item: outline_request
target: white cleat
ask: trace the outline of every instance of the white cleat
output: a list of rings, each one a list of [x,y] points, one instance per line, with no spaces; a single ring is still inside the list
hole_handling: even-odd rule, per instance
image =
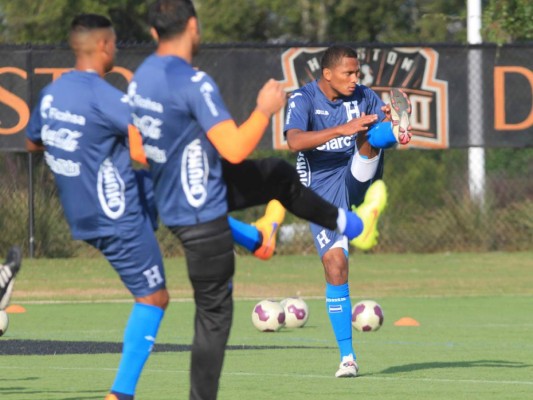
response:
[[[353,358],[349,356],[347,357],[345,356],[340,364],[339,368],[335,374],[335,377],[340,378],[349,378],[356,377],[359,369],[357,364]]]

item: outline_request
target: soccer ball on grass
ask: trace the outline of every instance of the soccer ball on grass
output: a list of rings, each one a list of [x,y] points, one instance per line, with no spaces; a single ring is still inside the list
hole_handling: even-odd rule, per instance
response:
[[[9,323],[9,319],[7,314],[4,310],[0,310],[0,336],[2,336],[7,330]]]
[[[383,310],[379,304],[372,300],[363,300],[354,305],[352,309],[352,325],[357,331],[364,332],[377,331],[382,326],[384,318]]]
[[[309,311],[308,307],[306,303],[302,298],[298,297],[291,297],[283,300],[280,303],[284,310],[285,314],[285,326],[288,328],[296,328],[303,327],[307,321],[309,316]]]
[[[283,307],[278,302],[270,300],[262,300],[254,306],[252,314],[252,321],[254,325],[259,331],[266,332],[276,332],[284,326],[285,322],[285,313]]]

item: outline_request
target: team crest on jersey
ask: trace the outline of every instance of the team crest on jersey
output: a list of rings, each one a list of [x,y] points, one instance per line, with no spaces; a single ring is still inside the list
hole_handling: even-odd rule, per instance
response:
[[[439,54],[435,49],[414,47],[412,48],[357,48],[358,58],[360,62],[361,72],[359,83],[372,88],[386,103],[390,102],[389,90],[394,87],[400,88],[406,92],[412,104],[411,122],[413,137],[410,143],[402,148],[408,147],[429,148],[445,148],[449,146],[448,133],[449,129],[448,112],[448,82],[437,78],[439,62]],[[320,60],[326,49],[327,48],[291,48],[282,53],[281,60],[284,76],[282,83],[287,92],[291,92],[311,81],[320,77],[321,73]],[[273,116],[273,141],[275,149],[286,149],[287,145],[283,135],[285,110],[283,109]]]
[[[181,183],[188,202],[191,206],[197,208],[201,206],[205,203],[207,196],[207,184],[209,172],[209,166],[206,152],[202,148],[200,139],[195,139],[185,147],[182,155],[181,176]]]
[[[109,158],[107,158],[101,164],[98,172],[97,181],[97,191],[100,204],[106,216],[112,219],[117,219],[123,215],[125,208],[125,184],[121,177],[119,172]]]

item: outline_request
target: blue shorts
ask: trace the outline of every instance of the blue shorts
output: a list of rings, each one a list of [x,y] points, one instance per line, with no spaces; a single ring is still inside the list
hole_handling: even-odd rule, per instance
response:
[[[316,188],[312,188],[317,193],[326,200],[340,208],[351,210],[352,205],[357,207],[363,202],[367,189],[373,181],[382,178],[383,170],[383,156],[384,152],[382,151],[377,171],[373,179],[363,183],[356,180],[350,171],[351,159],[344,170],[339,171],[339,175],[338,179],[329,179],[327,187]],[[346,254],[348,254],[348,241],[345,236],[335,231],[328,230],[321,226],[311,223],[310,227],[314,240],[315,246],[321,259],[328,250],[339,247],[344,249]]]
[[[119,275],[124,284],[134,297],[144,297],[166,287],[165,275],[161,252],[150,222],[147,217],[132,230],[130,226],[118,235],[87,240],[86,242],[101,251]]]

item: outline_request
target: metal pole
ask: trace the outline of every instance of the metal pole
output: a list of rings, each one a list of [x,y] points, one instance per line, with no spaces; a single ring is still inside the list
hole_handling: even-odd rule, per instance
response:
[[[35,219],[34,204],[33,165],[33,156],[32,152],[28,152],[28,198],[29,220],[28,228],[29,230],[29,257],[34,259],[34,250],[35,238],[34,233]]]
[[[34,191],[34,180],[33,176],[34,166],[34,155],[28,151],[28,225],[29,258],[34,258],[35,252],[35,224]],[[27,51],[27,68],[30,72],[28,82],[28,103],[31,110],[33,107],[33,62],[32,55],[33,49],[31,46]]]
[[[485,190],[486,186],[485,167],[485,153],[483,135],[483,85],[482,50],[478,49],[468,49],[468,121],[469,143],[468,161],[469,183],[469,191],[471,200],[483,207],[485,200]],[[468,0],[467,7],[468,16],[467,25],[467,31],[468,43],[473,45],[482,43],[481,30],[481,0]]]

